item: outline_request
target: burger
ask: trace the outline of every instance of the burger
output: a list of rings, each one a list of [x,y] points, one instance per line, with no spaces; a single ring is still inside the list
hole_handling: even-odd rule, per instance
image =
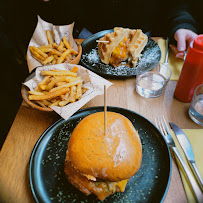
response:
[[[80,121],[73,131],[68,143],[68,147],[65,160],[65,168],[64,170],[67,178],[70,183],[86,195],[95,194],[99,200],[103,200],[107,197],[117,192],[124,192],[128,181],[132,176],[136,174],[140,167],[142,159],[142,147],[139,135],[130,120],[121,114],[107,111],[106,130],[106,134],[104,127],[104,112],[98,112],[87,116]]]

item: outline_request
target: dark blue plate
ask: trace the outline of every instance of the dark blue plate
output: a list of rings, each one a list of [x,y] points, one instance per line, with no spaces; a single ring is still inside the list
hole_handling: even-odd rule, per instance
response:
[[[136,66],[131,68],[124,65],[115,68],[111,65],[107,65],[101,62],[98,52],[98,48],[96,40],[97,40],[102,37],[106,34],[112,32],[113,32],[112,28],[111,30],[107,30],[101,31],[89,37],[81,44],[82,46],[82,55],[81,57],[80,64],[94,72],[106,78],[108,77],[115,78],[119,78],[131,77],[142,73],[150,70],[156,65],[151,61],[160,61],[161,57],[161,51],[159,45],[153,40],[149,37],[148,36],[148,41],[146,45],[141,54],[142,54],[136,65]]]
[[[99,111],[103,111],[104,107],[93,107],[78,111],[72,117],[67,120],[60,119],[47,129],[41,136],[37,142],[33,150],[30,161],[29,176],[31,189],[36,202],[96,202],[100,202],[95,195],[86,196],[81,192],[72,186],[65,177],[64,168],[64,164],[68,141],[71,133],[80,120],[88,115]],[[130,180],[127,185],[124,193],[117,193],[105,199],[105,201],[112,202],[149,202],[158,203],[163,201],[167,193],[171,176],[171,157],[169,149],[164,139],[158,129],[148,120],[135,112],[125,109],[114,107],[108,107],[108,111],[111,111],[119,113],[130,119],[136,129],[137,129],[141,139],[143,152],[143,157],[141,166],[139,170]]]

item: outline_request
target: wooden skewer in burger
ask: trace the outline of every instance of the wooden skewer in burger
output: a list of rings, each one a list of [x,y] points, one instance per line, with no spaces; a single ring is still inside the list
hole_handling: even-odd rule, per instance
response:
[[[86,195],[95,194],[99,200],[103,200],[107,197],[117,192],[124,192],[128,181],[131,177],[137,173],[141,165],[142,157],[142,147],[139,135],[130,120],[124,116],[118,113],[106,111],[106,89],[105,91],[105,105],[104,112],[98,112],[87,116],[80,121],[73,131],[68,144],[65,161],[65,168],[64,170],[67,178],[70,183]]]

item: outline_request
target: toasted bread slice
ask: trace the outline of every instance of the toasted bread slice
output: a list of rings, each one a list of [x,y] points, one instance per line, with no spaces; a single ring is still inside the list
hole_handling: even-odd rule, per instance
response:
[[[109,63],[111,56],[112,53],[115,48],[128,34],[130,30],[130,29],[119,28],[115,27],[114,30],[114,32],[106,34],[106,35],[98,40],[103,41],[109,41],[107,42],[99,42],[98,45],[98,50],[100,57],[101,61],[106,64],[110,64]]]
[[[133,29],[135,30],[130,30],[129,34],[129,38],[130,38],[128,46],[128,50],[130,50],[133,45],[134,45],[140,36],[142,32],[142,30],[140,29],[135,29],[137,30]]]
[[[133,66],[133,68],[136,64],[138,60],[138,58],[140,54],[146,45],[148,41],[148,39],[147,35],[143,34],[145,33],[140,32],[139,35],[139,36],[135,42],[130,48],[130,57],[129,59]]]

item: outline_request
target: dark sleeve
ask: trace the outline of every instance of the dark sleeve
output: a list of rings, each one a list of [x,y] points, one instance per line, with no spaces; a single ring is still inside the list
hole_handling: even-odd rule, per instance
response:
[[[169,19],[168,17],[169,25],[168,29],[169,37],[171,43],[175,43],[174,36],[175,32],[179,29],[184,28],[184,29],[188,29],[194,32],[197,32],[196,21],[192,15],[189,6],[190,5],[186,3],[188,2],[182,1],[171,1],[171,6],[169,13]]]

